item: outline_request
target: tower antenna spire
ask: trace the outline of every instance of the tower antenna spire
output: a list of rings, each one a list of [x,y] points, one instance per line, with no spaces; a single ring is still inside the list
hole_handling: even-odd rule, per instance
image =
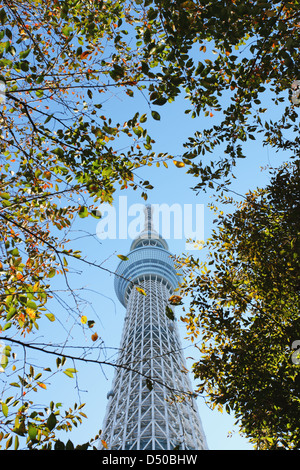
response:
[[[151,205],[149,204],[148,203],[145,207],[144,211],[145,215],[145,220],[144,231],[153,231],[154,227],[153,226],[153,210]]]

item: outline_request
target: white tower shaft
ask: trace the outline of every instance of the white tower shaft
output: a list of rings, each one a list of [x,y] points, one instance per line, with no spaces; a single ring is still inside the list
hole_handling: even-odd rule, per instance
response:
[[[176,322],[166,315],[166,306],[170,306],[169,299],[178,283],[170,254],[166,249],[166,242],[153,234],[151,211],[147,205],[145,228],[141,235],[132,245],[127,261],[122,261],[118,268],[115,286],[118,297],[127,308],[116,371],[112,390],[109,397],[102,438],[107,444],[108,449],[129,450],[139,450],[206,449],[207,445],[186,369]],[[146,296],[135,288],[135,283],[146,292]],[[133,282],[126,281],[129,276]],[[144,236],[148,231],[149,237]]]

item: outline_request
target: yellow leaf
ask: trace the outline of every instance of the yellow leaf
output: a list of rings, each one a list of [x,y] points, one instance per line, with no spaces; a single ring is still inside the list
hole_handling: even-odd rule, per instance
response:
[[[82,324],[86,324],[87,322],[87,317],[83,315],[82,317],[81,315],[81,322]]]
[[[147,295],[144,289],[141,288],[136,286],[136,290],[140,293],[146,296]]]
[[[54,315],[50,313],[51,314],[45,314],[45,315],[51,322],[55,321],[55,316]]]
[[[32,319],[34,319],[36,315],[36,314],[34,310],[28,307],[27,309],[26,307],[26,312],[28,316]]]
[[[39,288],[39,281],[35,283],[33,287],[33,291],[36,292]]]
[[[180,162],[175,160],[173,161],[176,167],[180,168],[185,166],[186,165],[182,162]]]

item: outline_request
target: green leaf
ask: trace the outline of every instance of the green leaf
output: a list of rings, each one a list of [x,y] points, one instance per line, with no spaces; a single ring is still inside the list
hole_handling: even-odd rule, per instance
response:
[[[54,449],[55,450],[65,450],[65,445],[62,441],[58,440],[55,442]]]
[[[8,357],[10,357],[11,353],[11,348],[8,344],[7,346],[5,346],[3,350],[3,354]]]
[[[152,111],[151,114],[153,118],[153,119],[158,120],[162,119],[161,118],[159,113],[155,111]]]
[[[0,365],[4,370],[7,367],[8,363],[8,357],[6,355],[2,355]]]
[[[64,371],[64,372],[68,377],[73,378],[73,374],[77,372],[77,370],[73,368],[69,368]]]
[[[22,71],[27,72],[29,69],[29,65],[28,61],[22,61],[20,65]]]
[[[57,421],[56,417],[54,413],[51,413],[48,418],[46,423],[47,427],[50,431],[56,426],[57,422]]]
[[[53,268],[49,271],[48,276],[48,278],[50,278],[54,277],[56,273],[56,269],[54,268]]]
[[[12,323],[8,322],[10,323],[6,323],[5,326],[4,326],[2,331],[4,331],[8,329],[12,326]]]
[[[6,36],[10,39],[12,39],[12,35],[11,30],[10,31],[7,27],[5,31]]]
[[[2,406],[2,412],[5,417],[9,416],[8,415],[8,408],[7,404],[3,403],[1,404]]]
[[[81,218],[84,218],[88,216],[88,210],[85,206],[81,206],[78,213]]]
[[[168,306],[166,306],[165,312],[167,317],[172,320],[176,319],[175,318],[173,310]]]
[[[33,310],[37,310],[37,306],[35,302],[31,301],[28,301],[27,303],[27,307],[33,309]]]
[[[78,450],[88,450],[89,446],[90,446],[89,442],[86,443],[77,445],[75,449]]]
[[[53,115],[54,114],[50,115],[45,119],[44,124],[48,123],[53,117]]]
[[[38,429],[30,423],[28,425],[28,435],[31,440],[35,440],[38,432]]]
[[[6,443],[6,451],[12,444],[13,437],[11,436]]]
[[[6,321],[9,321],[17,312],[16,308],[15,307],[11,307],[6,317]]]
[[[73,30],[73,28],[67,24],[63,27],[62,32],[66,37],[70,36],[70,35]]]
[[[30,48],[25,51],[21,51],[20,54],[20,59],[24,59],[28,56],[31,51],[31,48]]]
[[[44,94],[43,90],[37,90],[36,93],[35,93],[38,98],[42,98]]]
[[[167,102],[167,98],[161,97],[159,98],[154,101],[153,102],[154,105],[162,106]]]
[[[18,450],[19,446],[19,439],[17,435],[16,434],[15,439],[14,450]]]
[[[66,450],[74,450],[74,446],[73,444],[69,439],[66,444]]]

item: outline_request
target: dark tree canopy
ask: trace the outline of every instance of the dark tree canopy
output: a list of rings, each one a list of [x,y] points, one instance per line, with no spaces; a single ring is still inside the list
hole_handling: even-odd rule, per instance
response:
[[[270,184],[267,188],[250,192],[234,213],[219,218],[218,227],[207,244],[209,262],[201,267],[197,261],[190,259],[187,270],[195,276],[185,286],[185,292],[192,296],[191,310],[183,320],[187,323],[188,330],[193,339],[200,337],[200,358],[193,366],[195,376],[200,380],[198,392],[207,394],[212,404],[224,406],[227,412],[233,412],[243,432],[260,449],[300,449],[299,412],[300,391],[299,350],[300,326],[299,312],[300,268],[299,262],[300,246],[299,210],[300,206],[300,168],[298,162],[293,165],[286,165],[274,174]]]

